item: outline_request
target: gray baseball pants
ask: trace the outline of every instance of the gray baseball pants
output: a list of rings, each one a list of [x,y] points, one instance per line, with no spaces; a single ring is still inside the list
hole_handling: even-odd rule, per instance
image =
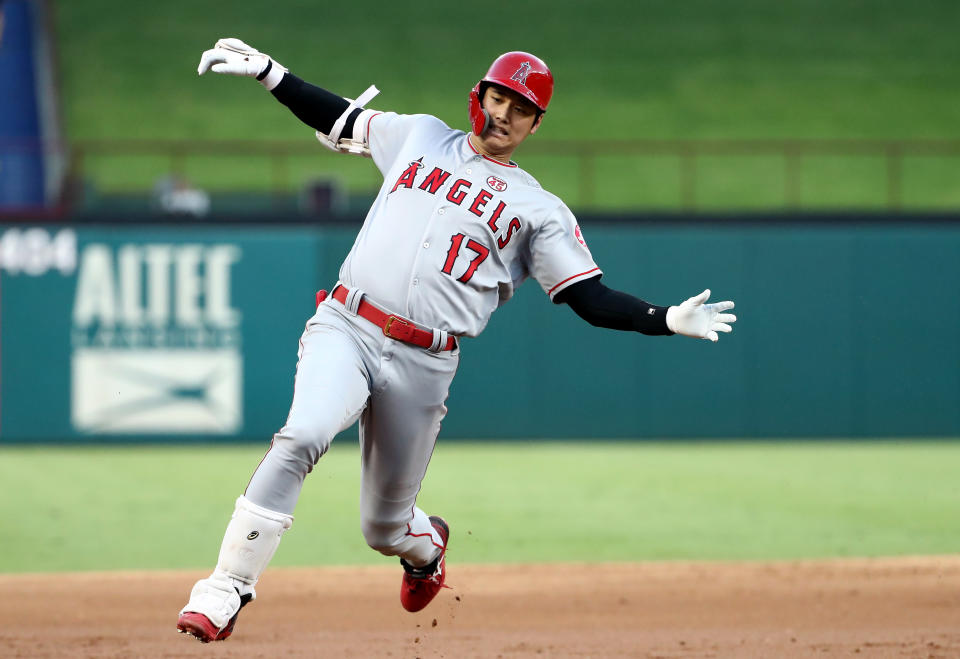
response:
[[[423,511],[414,505],[446,411],[445,402],[459,362],[459,349],[436,353],[386,337],[378,326],[355,314],[329,297],[309,320],[301,338],[293,401],[285,425],[274,436],[272,445],[250,481],[245,494],[250,501],[269,510],[292,514],[305,478],[328,449],[334,436],[359,419],[361,454],[360,524],[367,544],[385,555],[400,556],[414,565],[425,565],[434,558],[442,542]]]

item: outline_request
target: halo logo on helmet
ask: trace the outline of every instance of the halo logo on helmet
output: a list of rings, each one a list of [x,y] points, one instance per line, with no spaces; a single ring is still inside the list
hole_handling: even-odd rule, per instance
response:
[[[512,51],[499,56],[491,65],[485,76],[474,86],[469,96],[469,116],[473,133],[479,136],[489,127],[490,117],[482,107],[482,94],[488,85],[493,84],[512,90],[533,103],[541,113],[545,112],[552,96],[554,83],[552,74],[544,61],[532,54],[519,51]]]
[[[511,80],[514,80],[525,86],[526,86],[526,80],[530,70],[530,64],[528,61],[524,61],[517,70],[511,77]]]

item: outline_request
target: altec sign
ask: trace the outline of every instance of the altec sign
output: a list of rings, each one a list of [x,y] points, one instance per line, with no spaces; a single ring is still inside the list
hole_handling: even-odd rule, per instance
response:
[[[79,252],[71,334],[72,354],[71,422],[80,433],[117,434],[165,433],[227,434],[236,432],[242,425],[242,353],[241,312],[232,306],[232,268],[242,259],[242,249],[232,244],[125,243],[121,244],[90,243]]]

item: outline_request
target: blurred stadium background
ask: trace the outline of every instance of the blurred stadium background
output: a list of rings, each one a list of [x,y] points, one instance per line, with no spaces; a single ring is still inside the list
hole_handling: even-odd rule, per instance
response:
[[[736,302],[741,321],[718,345],[621,335],[590,328],[527,284],[465,351],[437,455],[447,472],[429,476],[423,495],[472,517],[477,530],[507,524],[524,549],[510,556],[494,545],[464,549],[467,560],[589,559],[597,553],[584,539],[612,533],[602,558],[759,557],[957,552],[956,443],[960,430],[960,309],[954,300],[960,279],[960,4],[949,0],[842,0],[689,2],[536,0],[510,4],[281,2],[162,2],[2,0],[0,9],[0,459],[5,490],[28,493],[41,513],[37,526],[23,527],[4,570],[207,565],[231,503],[290,404],[298,339],[317,288],[330,286],[380,181],[372,162],[328,153],[301,123],[252,81],[195,74],[200,53],[221,36],[242,37],[309,81],[350,97],[377,83],[376,108],[435,114],[452,126],[466,128],[466,95],[494,57],[507,50],[531,50],[549,62],[558,83],[544,127],[517,152],[518,162],[572,206],[609,284],[662,304],[676,303],[707,286]],[[333,537],[302,531],[276,558],[286,563],[374,560],[358,543],[328,548]],[[129,544],[147,532],[144,509],[153,527],[189,519],[203,537],[145,548]],[[110,533],[124,560],[78,543],[65,520]],[[534,537],[554,538],[563,515],[536,517],[550,503],[578,520],[583,534],[543,547]],[[305,497],[354,496],[347,485],[316,486]],[[630,532],[607,523],[613,515],[651,520]],[[497,511],[526,499],[528,516],[506,521]],[[505,498],[482,506],[475,493],[500,488]],[[483,462],[503,467],[503,474],[475,470]],[[354,528],[353,512],[345,502],[342,524]],[[488,445],[444,440],[496,440]]]
[[[956,124],[958,48],[949,34],[958,21],[955,2],[922,0],[908,13],[896,2],[809,0],[771,4],[759,1],[662,3],[611,0],[594,4],[533,0],[502,9],[496,21],[481,20],[474,7],[452,3],[373,3],[361,31],[346,27],[356,20],[349,9],[299,1],[286,2],[266,21],[257,2],[235,2],[228,13],[215,4],[172,1],[151,8],[108,0],[47,3],[46,19],[32,43],[40,55],[11,68],[10,86],[27,83],[32,62],[43,131],[43,154],[63,160],[59,198],[51,188],[47,203],[67,202],[71,213],[126,213],[156,210],[158,184],[171,176],[210,195],[210,213],[232,216],[243,211],[326,214],[329,209],[363,211],[378,180],[368,163],[318,151],[307,129],[257,88],[232,80],[195,77],[197,55],[222,34],[236,34],[267,51],[304,77],[349,97],[373,82],[383,89],[375,104],[402,112],[432,112],[453,126],[465,125],[465,94],[496,54],[516,47],[543,53],[557,73],[557,100],[542,135],[525,146],[524,165],[577,209],[621,210],[954,209],[960,202],[960,130]],[[5,57],[15,62],[19,7],[37,3],[9,1]],[[37,134],[18,134],[8,126],[2,137],[29,140]],[[329,186],[334,195],[312,194]]]

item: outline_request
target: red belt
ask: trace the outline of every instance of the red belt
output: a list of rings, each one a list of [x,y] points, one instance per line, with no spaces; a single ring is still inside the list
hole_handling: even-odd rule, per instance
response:
[[[419,328],[410,321],[395,315],[386,313],[362,298],[357,309],[357,314],[381,328],[385,336],[400,341],[428,349],[433,345],[434,336],[432,331]],[[350,292],[344,285],[338,285],[333,290],[332,297],[344,305]],[[445,345],[440,349],[445,351],[454,349],[457,345],[455,336],[449,336]],[[327,296],[326,291],[320,290],[316,296],[318,306]]]

